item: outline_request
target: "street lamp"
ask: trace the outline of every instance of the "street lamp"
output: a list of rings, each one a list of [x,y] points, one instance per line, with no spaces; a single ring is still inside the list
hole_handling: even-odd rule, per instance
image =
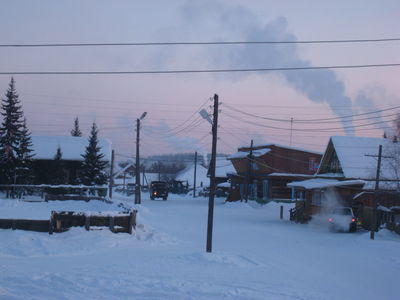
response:
[[[137,131],[136,144],[136,162],[135,173],[136,173],[135,177],[136,181],[135,188],[135,204],[141,204],[141,196],[140,177],[140,167],[139,150],[140,130],[140,121],[144,119],[148,112],[144,112],[141,116],[141,117],[137,119],[137,126],[136,133]]]

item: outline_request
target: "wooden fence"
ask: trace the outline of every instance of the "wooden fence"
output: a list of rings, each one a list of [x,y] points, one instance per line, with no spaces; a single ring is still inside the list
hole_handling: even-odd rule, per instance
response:
[[[20,199],[31,196],[35,196],[39,198],[43,199],[43,201],[58,200],[105,200],[107,195],[108,187],[106,186],[96,186],[74,185],[24,185],[20,184],[10,185],[6,185],[0,184],[0,192],[4,193],[5,197],[8,198]]]
[[[48,232],[49,234],[53,234],[53,232],[64,232],[73,227],[85,227],[86,230],[90,230],[91,226],[102,227],[108,227],[112,232],[116,233],[123,232],[132,234],[132,230],[136,228],[136,220],[137,210],[133,210],[128,214],[110,216],[87,214],[81,212],[65,211],[58,212],[53,211],[49,220],[39,220],[17,219],[0,219],[0,229],[16,229],[41,232]]]

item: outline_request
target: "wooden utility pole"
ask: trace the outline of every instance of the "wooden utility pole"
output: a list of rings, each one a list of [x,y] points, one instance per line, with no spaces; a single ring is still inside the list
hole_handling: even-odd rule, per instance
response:
[[[197,169],[197,151],[195,152],[194,161],[194,176],[193,191],[193,198],[197,197],[196,196],[196,177],[197,173],[196,175]]]
[[[217,142],[218,117],[218,96],[216,93],[214,96],[214,107],[212,127],[212,150],[210,166],[210,189],[209,196],[208,213],[207,234],[207,238],[206,251],[210,253],[212,252],[212,240],[213,224],[213,220],[214,202],[216,182],[215,181],[216,154]]]
[[[293,124],[293,118],[292,116],[290,123],[291,121],[290,134],[290,146],[292,146],[292,138]]]
[[[245,190],[245,202],[248,202],[249,192],[249,186],[251,183],[251,173],[252,169],[253,153],[253,140],[251,140],[250,149],[248,159],[248,171],[246,175]]]
[[[112,190],[114,183],[114,176],[113,178],[114,168],[115,152],[116,151],[112,150],[111,155],[111,162],[110,171],[109,188],[109,197],[111,200],[112,196]]]
[[[378,198],[378,194],[380,178],[381,161],[382,157],[382,145],[379,145],[379,148],[378,155],[364,155],[367,156],[374,157],[378,157],[377,166],[376,178],[375,183],[375,187],[373,203],[373,209],[371,226],[370,235],[370,239],[374,240],[375,231],[377,230],[377,212]],[[385,156],[385,158],[391,158],[386,156]]]
[[[140,131],[140,120],[138,117],[137,122],[137,126],[136,133],[137,131],[136,140],[136,157],[135,176],[135,204],[141,204],[141,198],[140,179],[140,166],[139,151]]]
[[[374,236],[376,229],[377,231],[377,214],[378,194],[379,187],[380,173],[381,166],[382,150],[382,145],[379,145],[377,168],[376,178],[374,195],[373,212],[372,224],[370,234],[370,238],[374,240]]]

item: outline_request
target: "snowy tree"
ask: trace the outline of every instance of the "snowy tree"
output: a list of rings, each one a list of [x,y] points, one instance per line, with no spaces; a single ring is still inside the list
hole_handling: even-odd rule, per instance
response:
[[[58,144],[58,147],[52,163],[52,178],[51,183],[56,185],[63,184],[65,183],[66,179],[66,175],[64,171],[64,163],[62,159],[62,151],[60,146]]]
[[[21,130],[23,126],[23,121],[22,119],[23,115],[21,105],[15,87],[15,81],[11,77],[11,81],[5,95],[6,97],[2,101],[0,109],[3,120],[0,127],[0,154],[1,162],[0,166],[1,182],[7,184],[14,183],[17,177],[18,157],[18,151],[20,144],[21,134]]]
[[[71,135],[77,137],[81,137],[82,135],[82,133],[79,127],[79,121],[77,116],[74,121],[74,127],[71,131]]]
[[[97,127],[95,123],[93,123],[89,140],[89,144],[86,148],[85,154],[81,156],[84,158],[84,159],[80,176],[80,182],[86,185],[99,185],[106,184],[108,176],[107,177],[106,171],[107,163],[104,159],[104,154],[101,153],[101,149],[98,143],[98,131]]]
[[[17,167],[16,165],[17,170],[16,174],[18,183],[25,184],[29,184],[33,182],[32,160],[33,154],[31,135],[27,127],[26,118],[24,118],[22,124],[21,130],[19,136],[19,144],[16,150],[17,156]]]
[[[400,140],[399,142],[400,136],[400,113],[399,113],[393,123],[393,135],[391,141],[388,141],[386,152],[387,157],[384,162],[389,169],[391,174],[390,175],[391,179],[397,180],[395,186],[397,191],[400,191]]]

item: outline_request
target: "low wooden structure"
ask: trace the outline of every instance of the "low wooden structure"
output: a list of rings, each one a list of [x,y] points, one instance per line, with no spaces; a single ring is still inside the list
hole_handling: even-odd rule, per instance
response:
[[[131,234],[136,227],[136,220],[137,210],[133,210],[128,214],[104,215],[86,214],[82,212],[66,211],[57,212],[53,211],[49,220],[10,219],[0,219],[0,229],[11,229],[16,230],[16,229],[41,232],[47,232],[50,234],[64,232],[73,227],[85,227],[86,230],[90,230],[91,226],[102,227],[108,227],[112,232],[117,233],[123,232]]]
[[[10,185],[0,184],[0,192],[4,193],[6,198],[22,199],[26,197],[35,196],[45,201],[56,200],[83,200],[87,201],[92,200],[100,200],[105,201],[107,198],[108,186],[104,185],[98,186],[74,185],[49,185],[43,184],[37,185],[15,184]]]

